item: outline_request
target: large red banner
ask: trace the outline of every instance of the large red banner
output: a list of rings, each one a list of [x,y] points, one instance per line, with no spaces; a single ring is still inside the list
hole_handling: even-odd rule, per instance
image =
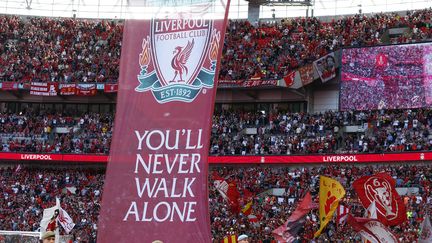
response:
[[[193,17],[174,17],[172,19],[126,20],[124,30],[117,109],[114,134],[108,166],[98,226],[98,242],[127,242],[131,243],[174,242],[211,242],[210,223],[208,207],[207,162],[211,121],[215,95],[218,69],[223,43],[226,21]]]

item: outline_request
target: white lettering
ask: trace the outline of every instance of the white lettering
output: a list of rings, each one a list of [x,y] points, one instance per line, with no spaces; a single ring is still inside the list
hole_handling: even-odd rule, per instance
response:
[[[158,182],[159,178],[156,178],[152,188],[150,191],[150,178],[145,178],[145,180],[144,184],[141,189],[140,179],[137,176],[135,179],[136,183],[137,191],[139,197],[140,197],[141,199],[145,189],[147,192],[147,197],[150,198],[151,198],[155,190],[157,182]]]
[[[354,162],[358,161],[356,157],[357,156],[324,156],[323,158],[323,162]]]
[[[186,191],[188,191],[190,196],[193,197],[195,197],[191,188],[191,187],[194,182],[196,178],[192,178],[192,179],[189,183],[189,178],[186,178],[185,182],[185,186],[183,192],[182,197],[186,197]]]
[[[196,220],[195,216],[194,218],[191,218],[191,214],[195,212],[194,206],[198,203],[196,202],[190,202],[189,205],[188,212],[186,220],[186,222],[191,222],[196,221]]]
[[[162,131],[158,130],[154,130],[150,132],[146,138],[146,145],[149,149],[154,150],[159,150],[164,144],[164,135]],[[160,137],[160,144],[158,146],[154,147],[150,142],[156,139],[152,139],[153,134],[158,134]]]
[[[169,130],[165,133],[167,133],[165,141],[165,147],[169,150],[171,150],[178,149],[178,145],[179,141],[180,130],[176,130],[175,143],[173,146],[169,146],[170,135],[170,131]]]
[[[141,222],[150,222],[152,221],[161,222],[169,220],[171,222],[178,220],[182,222],[192,222],[196,221],[195,212],[195,207],[197,204],[197,202],[185,202],[181,203],[173,202],[171,203],[162,201],[157,203],[151,211],[147,201],[143,203],[143,208]],[[135,216],[136,221],[139,221],[139,213],[135,202],[133,202],[127,214],[124,219],[125,222],[130,214],[136,215]]]
[[[170,217],[171,207],[167,202],[160,202],[154,207],[153,214],[154,218],[156,222],[162,222],[166,220]],[[161,205],[165,205],[166,209],[167,210],[162,210],[163,213],[164,211],[166,215],[161,218],[159,218],[157,212],[159,208]]]
[[[137,206],[135,201],[132,201],[131,205],[123,220],[123,221],[127,221],[128,218],[130,214],[136,215],[135,216],[135,221],[139,221],[138,210],[137,211]]]
[[[150,173],[150,169],[151,163],[147,164],[146,164],[144,160],[140,154],[137,154],[135,170],[135,171],[133,172],[138,173],[138,162],[140,163],[148,175]],[[151,158],[152,154],[149,155],[149,159],[151,162]]]
[[[135,129],[135,133],[138,139],[139,143],[138,144],[138,148],[136,149],[141,150],[142,148],[142,143],[144,139],[148,132],[149,131],[145,131],[143,135],[141,136],[139,132],[140,131],[136,131]]]

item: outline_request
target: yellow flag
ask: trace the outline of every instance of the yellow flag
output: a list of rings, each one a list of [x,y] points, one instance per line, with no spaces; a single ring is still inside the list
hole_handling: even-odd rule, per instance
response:
[[[323,176],[320,176],[319,201],[320,228],[314,235],[316,238],[320,235],[322,231],[331,219],[335,211],[338,206],[339,202],[345,195],[345,191],[341,184],[337,181],[331,178]]]

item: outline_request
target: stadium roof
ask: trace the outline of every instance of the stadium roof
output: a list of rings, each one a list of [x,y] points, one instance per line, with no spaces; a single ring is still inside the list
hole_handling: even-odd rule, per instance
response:
[[[145,18],[150,9],[145,5],[146,0],[0,0],[0,13],[43,16],[51,16],[87,18],[107,18],[114,19],[137,18]],[[327,16],[350,15],[358,13],[372,13],[394,11],[402,11],[428,8],[432,7],[432,1],[428,0],[312,0],[316,2],[313,7],[310,7],[309,16],[311,15],[313,9],[314,16]],[[306,7],[286,6],[261,6],[260,11],[260,18],[272,18],[274,13],[275,18],[306,16]],[[235,19],[247,19],[248,2],[244,0],[231,0],[230,18]]]

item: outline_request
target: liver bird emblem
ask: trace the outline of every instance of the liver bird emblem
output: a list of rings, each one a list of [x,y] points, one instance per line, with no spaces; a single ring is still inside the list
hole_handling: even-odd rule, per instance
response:
[[[186,64],[190,56],[192,50],[194,46],[194,39],[192,39],[192,42],[188,40],[188,43],[184,48],[180,46],[175,47],[174,52],[173,50],[174,56],[171,62],[171,65],[174,70],[174,78],[169,82],[176,82],[176,80],[177,75],[179,75],[179,80],[177,80],[177,82],[184,82],[183,77],[183,73],[187,74],[188,73],[188,69],[186,66]]]

